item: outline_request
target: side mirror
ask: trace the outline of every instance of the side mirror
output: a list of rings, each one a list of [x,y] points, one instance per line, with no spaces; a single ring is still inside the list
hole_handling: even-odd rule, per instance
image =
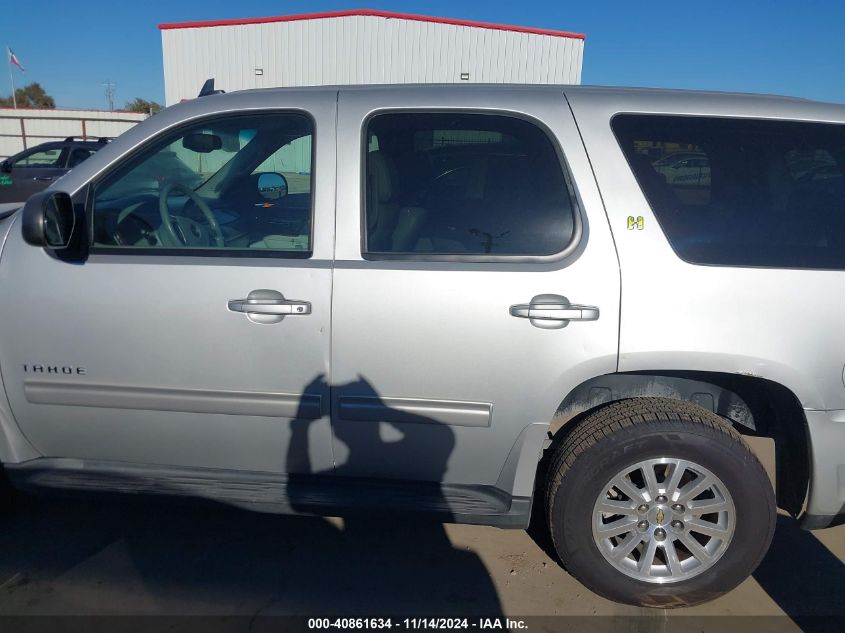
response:
[[[288,191],[288,184],[286,179],[282,174],[271,172],[265,172],[259,174],[257,182],[258,192],[260,196],[267,200],[277,200],[287,195]]]
[[[22,217],[22,234],[25,241],[30,245],[57,250],[68,248],[73,236],[76,221],[72,200],[69,194],[59,191],[44,191],[32,195],[24,205]]]
[[[0,165],[0,172],[5,173],[10,173],[12,170],[12,165],[10,161],[6,160],[4,160]]]

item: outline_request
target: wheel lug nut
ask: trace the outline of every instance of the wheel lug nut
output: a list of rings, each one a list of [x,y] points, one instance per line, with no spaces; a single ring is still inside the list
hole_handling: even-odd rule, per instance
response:
[[[646,504],[642,504],[638,506],[638,512],[642,513],[646,513],[649,509],[649,506]]]
[[[657,528],[654,532],[654,536],[657,541],[661,541],[665,540],[666,536],[666,534],[665,530],[661,528]]]
[[[637,527],[639,531],[644,531],[648,529],[649,525],[648,521],[644,520],[642,520],[637,523]]]
[[[664,495],[660,495],[655,498],[655,502],[659,504],[665,504],[668,500],[666,496]]]
[[[672,509],[673,511],[681,513],[685,511],[685,507],[681,504],[680,503],[676,503],[672,505]]]
[[[678,520],[673,520],[670,525],[673,529],[677,530],[681,530],[684,528],[684,524],[682,521]]]

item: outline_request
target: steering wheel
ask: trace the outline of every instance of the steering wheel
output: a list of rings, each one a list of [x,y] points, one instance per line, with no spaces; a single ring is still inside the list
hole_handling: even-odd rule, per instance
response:
[[[190,188],[179,183],[167,183],[161,189],[159,195],[159,207],[162,223],[162,227],[169,240],[176,244],[187,246],[210,246],[209,241],[213,237],[215,247],[225,247],[223,235],[217,220],[207,203]],[[206,218],[208,226],[182,216],[171,216],[167,201],[169,196],[174,191],[178,191],[184,194],[193,202]]]
[[[133,204],[127,207],[120,212],[115,223],[112,236],[115,243],[120,246],[133,245],[128,242],[121,229],[121,225],[126,219],[131,217],[135,223],[138,230],[143,238],[151,245],[155,245],[157,242],[154,229],[146,219],[136,212],[146,204],[142,201]]]

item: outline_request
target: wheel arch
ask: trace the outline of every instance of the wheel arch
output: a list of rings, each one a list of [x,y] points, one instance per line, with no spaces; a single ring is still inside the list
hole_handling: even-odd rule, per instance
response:
[[[729,373],[704,371],[650,370],[606,374],[588,379],[571,390],[562,400],[550,425],[547,448],[558,446],[579,421],[599,408],[622,399],[641,397],[656,397],[679,401],[689,401],[722,417],[743,435],[770,438],[775,442],[775,484],[778,506],[795,516],[800,515],[804,507],[810,483],[811,463],[810,455],[811,445],[806,417],[800,401],[793,391],[780,383],[763,378]]]

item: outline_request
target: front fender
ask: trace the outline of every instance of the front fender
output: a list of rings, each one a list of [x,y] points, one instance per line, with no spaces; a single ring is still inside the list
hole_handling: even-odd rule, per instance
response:
[[[0,463],[17,463],[40,456],[39,454],[25,438],[13,417],[6,395],[6,391],[3,382],[3,367],[0,367]],[[8,239],[15,239],[11,229],[17,225],[16,219],[21,215],[17,212],[21,205],[0,205],[0,301],[3,301],[3,285],[8,276],[7,271],[3,270],[3,249]],[[2,345],[2,328],[0,328],[0,345]]]

